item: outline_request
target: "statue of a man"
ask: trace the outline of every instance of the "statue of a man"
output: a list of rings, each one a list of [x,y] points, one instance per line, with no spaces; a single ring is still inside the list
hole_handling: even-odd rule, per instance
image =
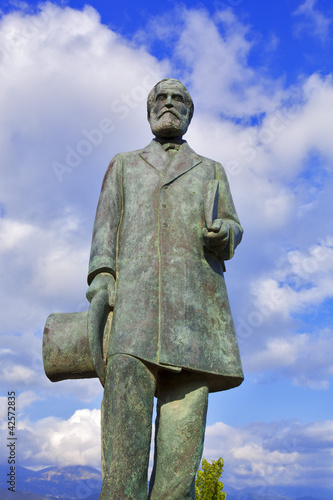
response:
[[[153,399],[157,397],[157,416],[155,426],[155,456],[148,496],[150,500],[171,500],[194,499],[194,481],[202,454],[207,409],[208,393],[237,387],[244,379],[224,278],[224,261],[231,258],[242,237],[242,230],[236,213],[223,167],[217,162],[196,154],[183,139],[191,120],[194,107],[189,93],[182,83],[174,79],[165,79],[156,84],[148,96],[148,118],[154,138],[145,149],[116,155],[109,165],[103,183],[94,226],[88,279],[89,287],[87,297],[91,302],[98,293],[113,311],[111,333],[107,351],[107,363],[102,412],[102,462],[103,484],[100,500],[147,499],[147,478],[152,425]]]

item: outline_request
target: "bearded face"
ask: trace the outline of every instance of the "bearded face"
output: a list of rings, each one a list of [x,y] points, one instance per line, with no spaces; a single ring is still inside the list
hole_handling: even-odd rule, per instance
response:
[[[189,111],[182,86],[177,83],[173,83],[166,81],[168,82],[162,82],[157,86],[155,94],[154,105],[151,110],[149,120],[152,132],[156,136],[162,138],[180,138],[186,133],[189,123]]]

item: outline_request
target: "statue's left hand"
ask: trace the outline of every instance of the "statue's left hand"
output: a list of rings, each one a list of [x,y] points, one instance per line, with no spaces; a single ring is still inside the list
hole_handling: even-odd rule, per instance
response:
[[[204,228],[202,231],[204,244],[208,250],[218,255],[221,251],[222,252],[229,242],[229,225],[221,219],[215,219],[210,229]]]
[[[110,307],[114,307],[115,297],[115,279],[111,274],[107,273],[100,273],[95,276],[88,289],[86,295],[89,302],[91,302],[94,296],[102,290],[105,290],[107,293],[106,297],[108,298],[108,302]]]
[[[88,334],[90,349],[95,370],[103,386],[105,385],[106,369],[105,359],[103,355],[103,349],[105,329],[108,316],[110,312],[110,308],[113,308],[115,300],[115,280],[112,274],[103,272],[96,275],[90,285],[86,294],[87,298],[90,303],[88,314]]]

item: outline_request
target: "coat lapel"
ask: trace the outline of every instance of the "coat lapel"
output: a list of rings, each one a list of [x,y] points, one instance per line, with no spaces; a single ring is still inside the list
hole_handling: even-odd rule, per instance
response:
[[[145,160],[148,164],[157,170],[162,174],[165,175],[170,163],[170,160],[168,154],[158,142],[153,139],[150,144],[143,150],[138,155]]]
[[[194,167],[198,165],[202,161],[198,155],[188,146],[187,142],[184,142],[179,151],[170,165],[163,180],[163,185],[170,183]]]
[[[147,163],[164,175],[162,186],[170,183],[197,165],[202,161],[198,155],[188,146],[187,142],[183,143],[179,151],[170,165],[170,159],[167,153],[157,141],[152,140],[150,144],[139,154]]]

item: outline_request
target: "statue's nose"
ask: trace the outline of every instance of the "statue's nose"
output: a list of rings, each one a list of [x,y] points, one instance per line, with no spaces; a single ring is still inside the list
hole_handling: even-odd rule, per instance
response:
[[[166,100],[165,105],[168,109],[169,108],[173,107],[173,104],[171,96],[168,96]]]

